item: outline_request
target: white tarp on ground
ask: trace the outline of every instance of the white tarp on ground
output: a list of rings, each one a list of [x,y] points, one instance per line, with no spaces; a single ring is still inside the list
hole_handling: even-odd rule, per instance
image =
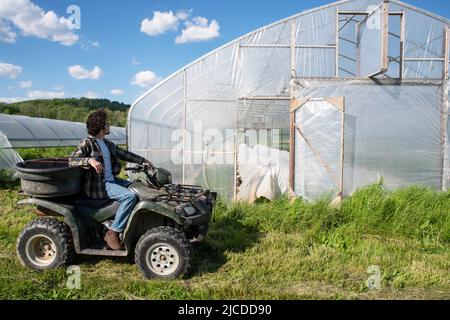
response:
[[[247,201],[251,203],[262,197],[272,200],[284,194],[288,193],[289,187],[289,153],[286,151],[282,151],[261,145],[257,145],[252,148],[245,144],[241,144],[238,148],[238,154],[237,163],[239,175],[241,182],[238,188],[236,201]]]

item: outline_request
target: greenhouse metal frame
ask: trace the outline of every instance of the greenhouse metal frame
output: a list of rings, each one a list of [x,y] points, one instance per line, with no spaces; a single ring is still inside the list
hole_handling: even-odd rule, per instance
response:
[[[352,194],[357,188],[383,179],[386,187],[391,189],[417,183],[445,191],[449,182],[448,157],[448,110],[449,20],[396,0],[344,0],[300,13],[247,34],[211,52],[171,75],[137,100],[130,110],[127,128],[129,149],[172,171],[177,182],[204,185],[216,190],[226,199],[238,199],[241,163],[237,163],[239,145],[248,143],[246,134],[251,130],[266,131],[269,138],[261,144],[268,146],[272,140],[289,135],[289,187],[298,196],[313,200],[327,192],[339,197]],[[205,128],[222,132],[223,141],[217,141],[205,138]],[[342,115],[333,111],[333,100],[342,106]],[[209,160],[219,155],[229,160],[224,163]],[[337,130],[341,133],[338,138],[326,130]],[[281,149],[282,143],[269,146],[273,149]],[[174,159],[174,153],[180,155],[181,161]],[[192,158],[201,160],[192,164]]]

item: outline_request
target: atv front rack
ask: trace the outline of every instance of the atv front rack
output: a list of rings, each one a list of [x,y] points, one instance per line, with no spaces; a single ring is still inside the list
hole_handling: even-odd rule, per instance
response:
[[[208,190],[203,190],[201,186],[187,185],[180,185],[171,184],[164,186],[167,194],[162,195],[158,196],[158,200],[165,201],[172,201],[180,203],[186,202],[190,202],[194,201],[202,196],[209,194],[211,192]]]
[[[216,200],[217,194],[208,190],[203,189],[201,186],[193,185],[169,184],[164,185],[158,180],[157,175],[157,168],[152,165],[137,165],[136,167],[130,168],[126,168],[125,171],[131,171],[135,173],[144,172],[147,178],[146,181],[149,186],[153,186],[158,190],[165,189],[166,194],[159,195],[157,198],[157,201],[173,202],[179,203],[191,203],[191,204],[203,196],[207,199],[207,202],[212,205],[215,200]]]

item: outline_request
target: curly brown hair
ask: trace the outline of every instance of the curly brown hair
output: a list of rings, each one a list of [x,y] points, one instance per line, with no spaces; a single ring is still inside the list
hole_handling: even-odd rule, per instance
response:
[[[107,126],[107,114],[105,110],[103,109],[99,109],[89,115],[86,122],[88,134],[92,135],[93,136],[97,135],[99,132]]]

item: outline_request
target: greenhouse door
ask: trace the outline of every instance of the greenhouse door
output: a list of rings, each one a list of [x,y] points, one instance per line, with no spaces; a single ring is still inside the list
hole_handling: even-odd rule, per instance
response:
[[[290,101],[288,97],[283,99],[272,97],[257,97],[241,99],[238,101],[235,161],[235,200],[240,201],[252,202],[261,196],[270,199],[289,191],[288,178],[289,145]]]
[[[344,97],[336,97],[334,98],[293,100],[291,109],[290,142],[290,185],[295,194],[309,200],[316,199],[324,195],[331,195],[342,199],[343,191],[344,131]]]

